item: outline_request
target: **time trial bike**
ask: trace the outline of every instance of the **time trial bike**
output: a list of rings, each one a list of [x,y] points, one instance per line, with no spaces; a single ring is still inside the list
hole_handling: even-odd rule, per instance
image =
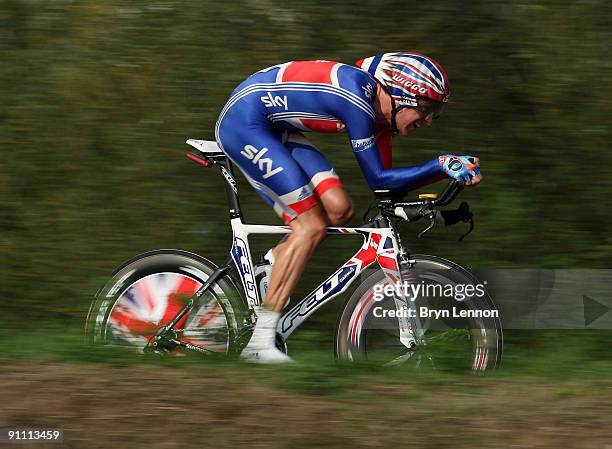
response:
[[[365,223],[357,227],[329,227],[326,233],[341,236],[362,236],[362,244],[355,254],[311,292],[283,313],[277,327],[277,346],[287,353],[287,338],[310,316],[323,305],[340,295],[346,298],[334,332],[334,353],[337,358],[355,361],[366,360],[391,366],[405,364],[443,366],[450,361],[480,372],[500,365],[503,349],[502,327],[498,311],[484,285],[467,270],[452,262],[436,256],[413,254],[404,246],[397,228],[400,222],[430,221],[420,237],[442,221],[446,225],[467,222],[473,230],[473,215],[464,201],[456,210],[440,210],[454,201],[463,187],[454,181],[449,183],[440,195],[425,194],[408,203],[392,191],[376,191],[373,205],[364,218]],[[241,210],[232,163],[213,141],[191,139],[186,143],[197,149],[186,156],[206,167],[218,166],[224,178],[233,238],[227,261],[220,266],[195,253],[173,249],[162,249],[141,254],[119,266],[93,299],[86,322],[86,333],[90,342],[96,344],[125,346],[144,353],[167,354],[193,352],[209,355],[238,355],[248,342],[256,321],[255,307],[263,301],[256,277],[249,237],[258,234],[289,234],[290,226],[246,224]]]

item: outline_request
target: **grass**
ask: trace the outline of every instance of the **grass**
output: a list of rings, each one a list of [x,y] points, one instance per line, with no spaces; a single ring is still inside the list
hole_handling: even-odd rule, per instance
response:
[[[444,370],[423,369],[415,370],[408,367],[388,368],[365,362],[346,362],[333,360],[332,346],[326,333],[311,331],[298,332],[289,341],[289,348],[297,363],[286,366],[253,366],[233,358],[192,355],[184,357],[141,356],[130,352],[109,348],[92,347],[85,345],[81,329],[75,326],[63,328],[45,326],[36,330],[0,331],[0,340],[3,350],[0,354],[0,364],[33,360],[46,360],[70,364],[95,363],[117,366],[125,366],[141,364],[176,369],[212,372],[244,379],[259,379],[263,382],[286,390],[315,395],[348,395],[360,385],[396,386],[417,384],[428,391],[453,383],[470,382],[471,386],[478,385],[477,378],[501,380],[535,378],[551,382],[578,381],[598,382],[612,377],[612,355],[608,347],[612,333],[600,331],[507,331],[504,360],[501,368],[481,376],[452,366],[445,366]],[[573,394],[570,389],[559,391],[560,395]]]
[[[533,448],[568,447],[607,447],[610,437],[607,424],[612,413],[612,362],[607,350],[610,333],[586,331],[506,332],[506,360],[501,369],[481,375],[458,369],[433,370],[429,369],[387,368],[369,363],[334,362],[328,334],[307,329],[296,333],[288,343],[296,364],[279,366],[250,365],[235,358],[139,356],[115,349],[85,347],[80,328],[51,326],[32,331],[0,332],[0,384],[4,409],[0,408],[0,419],[18,425],[35,422],[66,429],[66,437],[72,447],[103,448],[116,440],[121,447],[171,447],[182,438],[184,447],[206,438],[204,447],[306,447],[429,448],[520,447]],[[90,434],[102,442],[97,447]]]

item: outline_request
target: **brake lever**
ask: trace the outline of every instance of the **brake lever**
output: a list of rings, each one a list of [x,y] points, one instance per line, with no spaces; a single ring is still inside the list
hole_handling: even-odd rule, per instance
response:
[[[430,223],[429,226],[422,231],[417,235],[417,238],[421,238],[435,226],[436,222],[435,216],[436,216],[434,211],[432,211],[425,216],[430,219]]]

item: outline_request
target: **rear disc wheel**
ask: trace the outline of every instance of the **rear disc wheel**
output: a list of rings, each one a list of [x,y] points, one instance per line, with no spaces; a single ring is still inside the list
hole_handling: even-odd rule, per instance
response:
[[[159,329],[170,322],[199,288],[204,284],[217,267],[211,262],[194,254],[178,252],[160,252],[139,257],[119,269],[101,291],[97,294],[90,310],[87,324],[88,338],[92,344],[117,346],[143,351]],[[180,342],[203,348],[209,353],[231,353],[235,351],[236,339],[244,325],[247,316],[245,304],[231,279],[226,276],[218,280],[198,300],[192,310],[177,322],[174,334]]]

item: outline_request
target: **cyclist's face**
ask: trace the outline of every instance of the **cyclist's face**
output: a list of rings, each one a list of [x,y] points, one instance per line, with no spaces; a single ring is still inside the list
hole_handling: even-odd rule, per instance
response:
[[[396,114],[396,122],[399,133],[404,136],[408,136],[412,134],[417,127],[424,126],[431,126],[433,119],[432,113],[426,116],[421,112],[414,108],[403,108]]]

